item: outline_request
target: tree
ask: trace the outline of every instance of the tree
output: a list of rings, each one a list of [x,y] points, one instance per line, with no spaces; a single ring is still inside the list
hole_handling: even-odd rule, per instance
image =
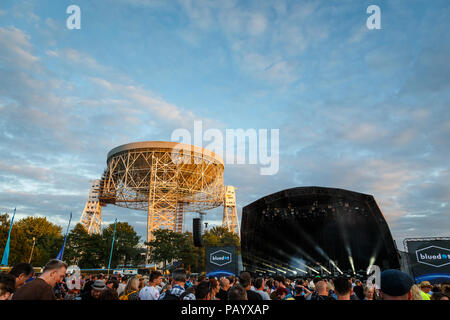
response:
[[[62,228],[50,222],[44,217],[27,217],[14,222],[11,232],[10,246],[9,265],[13,265],[20,262],[28,262],[30,257],[34,237],[36,238],[36,242],[31,262],[34,266],[43,266],[51,259],[56,257],[62,245],[63,241]],[[4,248],[7,238],[10,224],[10,220],[7,214],[0,215],[0,255],[3,255]]]
[[[167,262],[177,259],[181,258],[183,254],[182,252],[183,246],[186,242],[186,236],[180,233],[177,233],[170,230],[164,229],[160,229],[153,231],[154,240],[144,244],[150,245],[151,256],[150,254],[150,260],[156,263],[162,262],[164,265],[164,269],[166,268]]]
[[[140,251],[138,247],[140,236],[138,236],[133,227],[126,222],[117,222],[115,240],[111,262],[111,266],[114,267],[120,264],[126,265],[131,264],[138,264],[141,259]],[[110,252],[114,229],[114,224],[110,224],[107,228],[103,229],[103,233],[102,238],[108,254],[106,256],[105,265],[107,266],[109,262]]]
[[[70,264],[78,265],[81,269],[88,268],[99,268],[104,266],[104,258],[106,255],[105,250],[106,248],[101,236],[96,234],[90,235],[79,222],[69,233],[63,259]]]

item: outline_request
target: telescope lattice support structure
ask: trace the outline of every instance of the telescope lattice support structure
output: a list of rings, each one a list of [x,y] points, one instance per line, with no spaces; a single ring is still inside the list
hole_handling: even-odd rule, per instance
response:
[[[91,186],[88,199],[85,206],[81,217],[80,222],[88,233],[89,235],[96,234],[101,234],[101,207],[99,199],[100,184],[100,180],[95,180]]]
[[[224,210],[223,213],[222,226],[226,228],[230,232],[237,234],[240,238],[240,231],[237,212],[236,207],[236,201],[235,188],[232,186],[226,186],[225,189],[223,206]]]
[[[222,159],[211,151],[200,147],[172,142],[150,141],[122,145],[110,151],[107,157],[107,166],[100,183],[100,205],[112,204],[132,209],[147,211],[147,242],[154,240],[153,231],[157,229],[167,229],[177,232],[182,232],[184,212],[195,212],[212,209],[222,205],[224,196],[223,175],[224,163]],[[150,251],[148,246],[146,259],[149,263]]]

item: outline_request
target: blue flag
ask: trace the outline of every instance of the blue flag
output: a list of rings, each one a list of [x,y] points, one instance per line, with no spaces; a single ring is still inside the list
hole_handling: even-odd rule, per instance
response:
[[[72,213],[71,211],[70,216],[69,222],[65,236],[63,245],[59,253],[56,258],[56,259],[61,260],[63,259],[63,255],[66,242],[68,234],[71,221],[72,217]]]
[[[111,247],[110,257],[109,259],[108,270],[110,269],[111,261],[113,250],[115,238],[116,227],[117,223],[117,219],[116,217],[115,222],[113,236]]]
[[[10,225],[10,227],[7,240],[4,251],[1,263],[1,265],[7,266],[8,264],[9,255],[10,245],[10,237],[14,219],[16,213],[16,209],[15,207],[12,219]]]

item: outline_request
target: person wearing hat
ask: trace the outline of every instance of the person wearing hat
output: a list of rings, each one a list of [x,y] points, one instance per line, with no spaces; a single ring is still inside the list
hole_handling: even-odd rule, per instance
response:
[[[103,280],[97,280],[92,284],[90,292],[86,292],[82,297],[82,300],[98,300],[100,295],[104,289],[105,290],[107,288]]]
[[[381,293],[383,300],[412,300],[412,289],[414,282],[412,278],[407,274],[398,270],[393,269],[389,269],[382,272],[380,277]]]
[[[420,293],[423,300],[431,300],[431,295],[428,293],[431,291],[432,287],[431,283],[428,281],[422,281],[419,286],[421,290]]]

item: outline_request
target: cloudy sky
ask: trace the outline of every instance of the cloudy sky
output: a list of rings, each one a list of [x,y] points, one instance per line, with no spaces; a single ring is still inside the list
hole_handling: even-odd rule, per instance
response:
[[[265,195],[294,186],[320,186],[337,187],[374,195],[384,214],[399,245],[405,237],[450,235],[450,58],[450,2],[446,0],[295,1],[129,0],[96,1],[32,0],[1,0],[0,5],[0,212],[11,212],[17,206],[17,219],[30,215],[46,217],[65,227],[70,210],[76,221],[80,218],[92,180],[100,177],[106,165],[106,155],[109,150],[124,143],[149,140],[170,140],[173,130],[180,128],[192,129],[195,120],[202,120],[205,128],[232,129],[280,129],[280,171],[274,176],[261,176],[259,165],[227,165],[224,174],[225,184],[237,187],[238,209]],[[146,214],[107,205],[103,210],[103,223],[111,223],[117,217],[132,224],[141,235],[145,236]],[[81,9],[81,30],[66,29],[66,7],[76,3]],[[381,30],[368,30],[366,8],[373,3],[381,7]],[[211,224],[221,222],[221,210],[216,209],[206,217]]]

